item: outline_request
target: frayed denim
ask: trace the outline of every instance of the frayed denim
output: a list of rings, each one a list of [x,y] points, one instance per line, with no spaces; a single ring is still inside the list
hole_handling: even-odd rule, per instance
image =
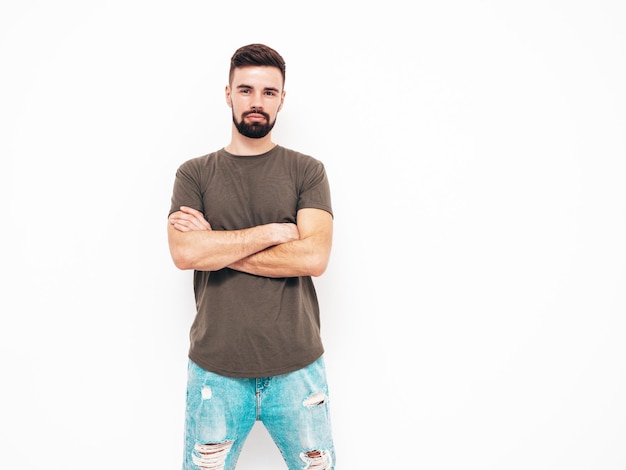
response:
[[[335,470],[335,453],[331,430],[328,389],[323,356],[305,368],[287,374],[261,378],[232,378],[205,371],[189,359],[185,427],[185,450],[183,470],[234,470],[243,445],[255,422],[261,421],[280,450],[289,470]]]

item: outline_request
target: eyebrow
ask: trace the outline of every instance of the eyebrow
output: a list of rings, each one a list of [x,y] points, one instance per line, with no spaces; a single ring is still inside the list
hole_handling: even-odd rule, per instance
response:
[[[267,91],[273,91],[277,93],[280,93],[280,90],[274,87],[266,87],[262,90]],[[245,84],[241,84],[237,86],[237,89],[248,88],[253,89],[254,87],[250,85]]]

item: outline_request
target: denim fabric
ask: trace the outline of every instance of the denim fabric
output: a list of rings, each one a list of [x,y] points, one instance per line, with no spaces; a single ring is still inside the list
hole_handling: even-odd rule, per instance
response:
[[[183,470],[234,470],[244,443],[256,420],[261,420],[282,454],[289,470],[311,469],[322,470],[335,470],[335,454],[330,422],[328,389],[323,356],[316,361],[305,368],[287,374],[261,378],[238,378],[226,377],[206,371],[190,360],[188,367],[187,399],[185,423],[185,450]]]

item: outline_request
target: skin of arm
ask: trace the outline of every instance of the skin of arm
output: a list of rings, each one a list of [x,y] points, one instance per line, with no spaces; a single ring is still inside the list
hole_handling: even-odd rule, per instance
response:
[[[260,276],[271,277],[320,276],[325,272],[329,261],[332,243],[333,219],[330,213],[320,209],[307,208],[298,210],[297,217],[297,227],[300,235],[299,239],[281,243],[243,258],[229,265],[233,269]]]
[[[180,211],[173,212],[168,219],[168,242],[171,255],[176,267],[183,270],[192,269],[204,271],[213,271],[218,270],[267,248],[279,244],[300,239],[297,225],[288,223],[274,223],[262,225],[240,230],[226,231],[214,231],[201,212],[191,208],[182,206]]]
[[[297,226],[293,224],[268,224],[242,230],[228,231],[212,231],[210,225],[199,211],[182,206],[181,211],[174,212],[169,219],[168,235],[171,253],[177,267],[183,269],[216,270],[226,266],[239,271],[267,277],[320,276],[326,269],[329,260],[332,242],[333,222],[331,214],[323,210],[308,208],[299,210],[297,216]]]

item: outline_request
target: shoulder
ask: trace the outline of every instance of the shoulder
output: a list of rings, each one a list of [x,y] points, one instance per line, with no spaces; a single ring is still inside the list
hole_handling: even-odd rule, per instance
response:
[[[210,153],[197,157],[191,158],[180,164],[177,170],[177,175],[195,179],[200,178],[211,172],[219,158],[220,151]]]
[[[219,151],[215,151],[204,155],[188,159],[181,164],[178,168],[187,168],[189,169],[194,168],[198,168],[209,164],[214,161],[218,158]]]
[[[322,161],[308,154],[285,147],[280,146],[276,145],[277,154],[279,155],[284,159],[292,162],[300,166],[307,168],[323,168],[323,164]]]
[[[210,178],[215,172],[215,162],[218,157],[219,151],[188,159],[181,164],[180,164],[176,172],[176,178],[177,184],[194,185],[204,186]]]

